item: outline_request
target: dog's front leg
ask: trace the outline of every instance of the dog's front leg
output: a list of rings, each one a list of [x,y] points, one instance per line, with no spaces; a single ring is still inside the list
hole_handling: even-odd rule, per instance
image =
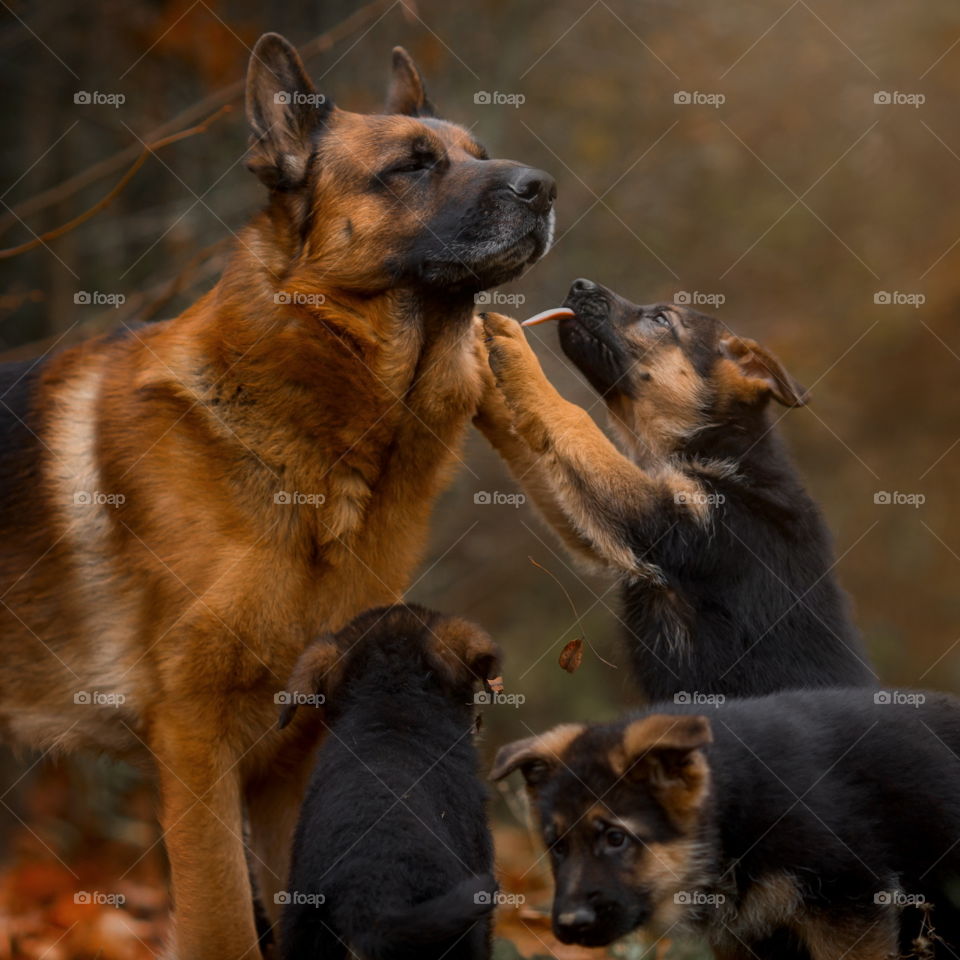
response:
[[[275,936],[279,939],[279,922],[283,899],[276,895],[286,892],[294,833],[313,763],[319,738],[313,728],[303,725],[291,729],[288,741],[277,753],[269,770],[247,784],[246,793],[251,842],[251,868],[256,874],[262,903],[274,927]]]
[[[514,416],[488,369],[484,393],[473,422],[503,459],[514,479],[531,499],[541,516],[575,558],[593,569],[604,569],[607,565],[603,558],[594,550],[589,541],[572,525],[555,492],[555,477],[552,476],[547,458],[541,453],[534,451],[513,427]]]
[[[547,379],[518,322],[497,314],[484,314],[483,321],[490,364],[498,387],[513,413],[513,429],[542,461],[547,475],[551,478],[553,495],[571,526],[607,564],[630,576],[647,576],[648,568],[638,560],[624,533],[643,515],[652,513],[661,503],[670,501],[695,515],[705,499],[695,481],[670,467],[653,477],[622,454],[583,409],[565,400]]]
[[[243,809],[237,756],[230,754],[214,726],[197,722],[196,711],[192,706],[170,707],[155,723],[150,742],[156,761],[161,793],[161,826],[170,863],[174,909],[174,957],[178,960],[259,960],[251,890],[243,840]]]

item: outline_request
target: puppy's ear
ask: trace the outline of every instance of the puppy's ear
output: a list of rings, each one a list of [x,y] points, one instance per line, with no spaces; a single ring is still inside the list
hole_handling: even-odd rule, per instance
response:
[[[752,340],[731,335],[720,340],[719,353],[734,364],[741,380],[739,392],[749,399],[758,399],[766,395],[771,396],[784,406],[797,407],[805,405],[809,399],[809,394],[786,370],[773,354]]]
[[[686,825],[702,806],[709,789],[710,775],[708,763],[702,749],[713,741],[710,721],[706,716],[654,714],[632,722],[623,731],[621,742],[612,759],[615,770],[630,781],[646,784],[662,804],[669,816],[681,825]]]
[[[388,114],[399,114],[417,117],[433,117],[435,114],[433,106],[427,96],[424,81],[417,67],[407,51],[402,46],[396,46],[392,53],[392,72],[384,112]]]
[[[433,626],[431,640],[436,658],[449,679],[455,685],[479,682],[485,685],[491,680],[501,675],[501,654],[499,646],[478,626],[468,621],[454,617],[444,617]]]
[[[489,776],[491,780],[497,781],[506,777],[516,770],[521,770],[528,786],[534,786],[546,779],[554,765],[550,758],[537,749],[538,737],[534,736],[505,745],[498,750]]]
[[[581,724],[562,724],[542,734],[516,741],[499,748],[489,779],[501,780],[517,769],[521,770],[528,787],[536,787],[550,777],[563,763],[563,757],[571,743],[586,729]]]
[[[279,717],[279,730],[284,728],[290,723],[299,705],[307,704],[317,707],[324,707],[339,681],[342,670],[342,653],[331,636],[311,643],[300,657],[288,681],[286,690],[278,694],[277,699],[283,705]]]
[[[306,74],[297,51],[286,39],[276,33],[266,33],[258,40],[250,59],[246,83],[246,111],[251,133],[251,148],[248,166],[271,190],[294,190],[304,184],[319,133],[333,109],[332,102],[318,93]]]

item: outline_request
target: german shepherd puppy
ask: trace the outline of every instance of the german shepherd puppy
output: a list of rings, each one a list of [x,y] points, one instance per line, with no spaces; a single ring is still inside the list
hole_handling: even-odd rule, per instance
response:
[[[637,306],[598,284],[578,279],[571,288],[559,327],[561,347],[603,398],[622,451],[609,441],[584,410],[564,400],[546,379],[517,322],[495,314],[484,315],[490,360],[504,403],[484,408],[485,430],[531,498],[574,555],[623,579],[623,621],[636,682],[650,701],[682,694],[758,695],[786,688],[866,684],[874,681],[845,597],[833,573],[834,559],[826,524],[784,449],[770,414],[771,399],[790,408],[806,403],[806,392],[761,345],[730,333],[719,321],[674,303]]]
[[[494,891],[492,842],[486,822],[486,786],[477,778],[474,690],[499,674],[500,652],[488,636],[472,624],[411,605],[369,610],[337,634],[309,647],[295,670],[281,722],[286,724],[300,703],[313,701],[323,710],[328,736],[321,747],[297,828],[283,920],[284,956],[290,960],[341,960],[352,954],[371,960],[442,960],[483,960],[489,956]]]
[[[473,293],[516,276],[545,253],[552,235],[554,183],[547,174],[510,161],[490,159],[468,130],[434,117],[420,75],[405,52],[397,48],[385,114],[361,115],[337,108],[315,90],[292,46],[273,33],[256,44],[247,79],[247,113],[252,134],[251,168],[270,191],[268,206],[241,232],[220,283],[178,318],[87,342],[43,361],[3,371],[0,476],[0,728],[6,740],[42,749],[98,748],[151,766],[159,778],[164,836],[171,866],[179,960],[229,960],[256,955],[254,918],[243,840],[245,810],[253,837],[250,852],[268,906],[286,881],[288,852],[318,727],[310,716],[277,731],[275,697],[311,637],[343,625],[365,608],[399,600],[422,551],[431,504],[456,465],[461,439],[491,378],[473,316]]]
[[[960,704],[949,696],[926,693],[896,694],[851,688],[793,692],[726,703],[709,718],[672,703],[606,726],[567,725],[501,748],[491,776],[498,779],[522,769],[549,851],[556,887],[552,924],[559,940],[593,946],[607,944],[640,926],[658,936],[705,935],[722,960],[751,960],[761,940],[785,932],[817,960],[883,960],[899,956],[960,957]]]

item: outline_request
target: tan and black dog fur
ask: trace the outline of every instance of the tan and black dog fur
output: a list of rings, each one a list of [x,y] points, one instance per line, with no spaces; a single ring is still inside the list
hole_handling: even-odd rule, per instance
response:
[[[488,690],[500,673],[500,649],[477,625],[411,604],[367,611],[336,634],[310,645],[295,669],[281,723],[286,722],[300,703],[316,703],[327,731],[302,808],[292,856],[290,898],[282,916],[285,960],[402,960],[489,960],[496,886],[493,874],[493,846],[486,815],[487,785],[478,777],[476,689]]]
[[[772,354],[754,341],[734,335],[716,319],[675,304],[636,305],[592,281],[577,280],[565,304],[573,314],[560,320],[560,345],[605,401],[619,447],[610,441],[585,410],[563,399],[545,376],[518,323],[493,313],[485,316],[489,353],[503,403],[485,405],[486,432],[539,509],[575,557],[621,578],[623,599],[621,620],[636,683],[649,701],[681,694],[747,696],[800,687],[869,684],[875,682],[845,596],[836,579],[831,538],[820,510],[808,493],[775,428],[770,401],[798,407],[807,395]]]
[[[274,699],[309,639],[345,624],[363,609],[400,600],[423,549],[431,503],[457,465],[459,444],[490,378],[472,314],[474,293],[516,276],[545,252],[552,236],[554,185],[548,174],[509,161],[491,160],[465,128],[434,118],[417,69],[399,47],[385,114],[364,116],[339,109],[316,92],[292,46],[272,33],[258,42],[248,73],[247,108],[252,134],[251,168],[270,190],[269,205],[241,232],[220,283],[178,318],[91,341],[44,360],[0,370],[0,733],[5,741],[46,751],[94,748],[149,765],[159,777],[162,827],[171,867],[179,960],[236,960],[257,954],[243,831],[247,815],[252,837],[250,852],[268,906],[286,880],[288,848],[317,729],[306,713],[280,733]]]
[[[553,927],[561,942],[605,946],[638,927],[659,938],[705,936],[721,960],[750,960],[808,955],[813,960],[892,960],[897,957],[949,959],[960,956],[960,701],[942,694],[918,692],[898,698],[862,687],[784,692],[766,697],[729,700],[705,717],[694,707],[665,703],[606,725],[569,724],[506,746],[498,752],[492,776],[497,779],[521,769],[547,847],[555,881]]]

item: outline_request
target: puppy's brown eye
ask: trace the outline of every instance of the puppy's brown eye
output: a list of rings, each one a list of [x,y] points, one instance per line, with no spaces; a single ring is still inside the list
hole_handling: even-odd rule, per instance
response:
[[[528,786],[535,786],[541,783],[548,777],[550,770],[546,763],[540,760],[534,760],[522,766],[521,771]]]
[[[621,849],[627,842],[627,836],[625,832],[618,829],[613,828],[607,830],[604,836],[605,843],[609,849]]]

